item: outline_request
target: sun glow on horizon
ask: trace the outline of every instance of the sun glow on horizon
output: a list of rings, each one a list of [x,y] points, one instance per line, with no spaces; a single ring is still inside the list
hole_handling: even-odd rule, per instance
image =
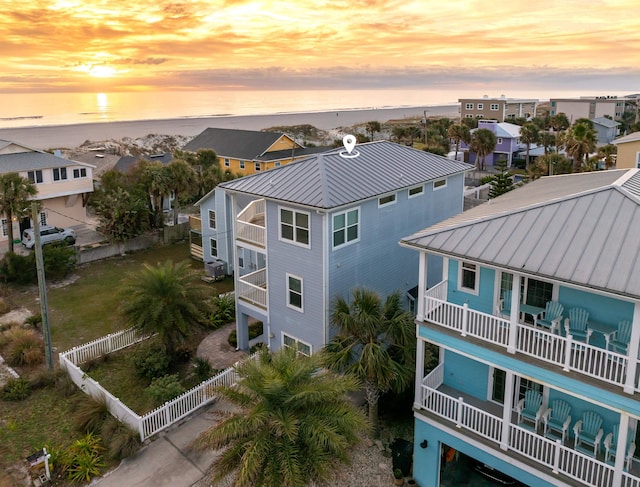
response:
[[[88,74],[94,77],[102,78],[106,78],[114,76],[116,74],[116,70],[108,66],[102,65],[96,65],[89,68]]]

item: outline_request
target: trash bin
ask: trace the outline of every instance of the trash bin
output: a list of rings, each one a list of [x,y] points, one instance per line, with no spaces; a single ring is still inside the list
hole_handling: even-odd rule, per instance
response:
[[[413,447],[413,443],[402,438],[395,438],[390,446],[392,454],[392,466],[394,470],[397,468],[401,470],[404,476],[409,476],[412,468]]]

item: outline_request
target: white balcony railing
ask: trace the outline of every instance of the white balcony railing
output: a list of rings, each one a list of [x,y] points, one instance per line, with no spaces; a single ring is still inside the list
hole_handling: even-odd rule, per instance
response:
[[[266,232],[264,222],[265,203],[264,200],[254,200],[238,214],[236,224],[236,239],[244,241],[255,245],[264,248],[266,240]]]
[[[423,379],[419,407],[451,423],[457,428],[472,432],[499,447],[502,437],[503,428],[508,427],[509,431],[507,449],[538,463],[539,470],[547,469],[554,474],[562,474],[587,485],[612,486],[614,474],[613,466],[565,446],[560,440],[551,440],[530,430],[511,423],[505,424],[502,418],[489,413],[464,401],[462,397],[457,398],[437,390],[442,383],[443,375],[443,364],[442,363]],[[622,474],[624,487],[640,487],[640,478],[626,472]]]
[[[516,353],[520,353],[560,367],[565,371],[574,371],[621,387],[625,385],[628,357],[599,347],[572,340],[570,336],[563,337],[527,324],[518,323],[516,327]],[[446,286],[438,285],[425,293],[424,321],[458,332],[464,337],[470,336],[500,347],[507,348],[511,331],[509,320],[471,309],[466,305],[459,305],[447,302],[442,290],[446,295]]]
[[[267,291],[266,268],[263,268],[249,274],[244,275],[238,278],[237,287],[235,291],[238,298],[265,309],[267,308]]]

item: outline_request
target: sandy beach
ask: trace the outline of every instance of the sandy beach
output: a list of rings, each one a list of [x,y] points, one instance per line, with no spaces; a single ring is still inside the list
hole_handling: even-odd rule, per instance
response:
[[[119,140],[125,137],[136,138],[151,134],[195,136],[208,127],[259,130],[276,126],[287,126],[309,124],[324,130],[353,125],[373,120],[381,122],[402,119],[423,119],[426,110],[427,117],[456,117],[458,113],[458,105],[410,107],[304,113],[294,113],[244,116],[227,116],[200,118],[189,118],[154,120],[146,120],[68,125],[12,128],[0,129],[0,140],[10,140],[38,149],[75,148],[87,141]]]

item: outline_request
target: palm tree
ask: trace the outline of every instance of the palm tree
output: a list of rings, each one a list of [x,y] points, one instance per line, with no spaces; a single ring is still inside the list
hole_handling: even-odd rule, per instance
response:
[[[14,253],[13,216],[19,218],[28,213],[31,197],[35,196],[37,192],[35,185],[27,179],[22,177],[17,173],[5,173],[0,176],[0,214],[5,216],[7,223],[8,251]]]
[[[368,413],[374,436],[378,434],[378,401],[381,394],[390,390],[401,392],[409,385],[414,371],[415,327],[412,315],[401,308],[399,292],[389,295],[383,305],[379,295],[374,291],[356,288],[353,292],[353,299],[349,303],[342,297],[335,298],[331,314],[331,322],[338,330],[337,336],[325,346],[326,366],[331,370],[355,375],[363,383],[368,405]]]
[[[168,194],[171,190],[171,183],[168,172],[162,163],[155,162],[151,163],[145,161],[141,161],[137,164],[141,167],[141,183],[150,197],[150,210],[154,216],[153,221],[153,225],[156,229],[162,226],[162,216],[164,196]]]
[[[563,131],[569,128],[571,124],[565,113],[561,112],[550,118],[550,122],[549,123],[552,128],[556,131]]]
[[[366,131],[370,133],[370,140],[373,141],[374,139],[374,133],[382,131],[381,130],[381,126],[380,122],[376,121],[370,121],[366,123]]]
[[[182,342],[193,332],[194,328],[205,324],[209,310],[209,290],[201,285],[192,272],[188,260],[175,264],[169,260],[156,266],[145,264],[143,270],[138,273],[129,275],[120,292],[122,297],[122,312],[132,326],[138,329],[143,334],[156,334],[169,353],[174,352],[176,345]]]
[[[528,171],[530,168],[530,144],[537,144],[540,138],[538,126],[531,122],[527,122],[521,127],[520,132],[520,139],[522,143],[526,144],[526,167]]]
[[[476,153],[476,166],[478,170],[485,170],[485,160],[487,155],[492,153],[497,143],[497,137],[491,130],[482,128],[483,129],[476,129],[472,135],[470,149]]]
[[[359,385],[353,377],[320,372],[321,355],[317,354],[311,357],[297,356],[294,349],[286,348],[272,355],[262,351],[256,360],[248,360],[235,367],[240,379],[236,386],[219,388],[215,391],[223,398],[238,406],[241,410],[200,435],[194,444],[199,448],[225,449],[214,465],[214,482],[233,474],[235,486],[300,487],[329,478],[338,461],[348,464],[351,447],[359,440],[359,433],[368,429],[366,417],[348,401],[346,393],[356,390]]]
[[[407,131],[406,127],[400,126],[394,126],[392,130],[392,134],[394,138],[395,138],[397,143],[401,143],[401,142],[407,135]]]
[[[471,140],[471,135],[469,127],[466,125],[460,124],[456,124],[449,127],[447,133],[448,137],[455,142],[455,157],[456,161],[459,150],[460,142],[465,142],[463,143],[469,144]]]
[[[566,133],[565,137],[566,153],[573,157],[574,163],[574,172],[580,172],[584,163],[586,165],[589,153],[594,151],[596,147],[597,136],[595,131],[589,123],[583,121],[573,125]]]
[[[617,154],[617,146],[614,144],[606,144],[598,149],[598,156],[605,161],[605,169],[609,169],[615,164],[615,159],[613,156]]]
[[[174,225],[177,225],[178,221],[179,199],[180,194],[192,190],[196,184],[196,174],[193,168],[185,160],[175,159],[165,167],[168,175],[174,198],[173,209],[173,217]]]

